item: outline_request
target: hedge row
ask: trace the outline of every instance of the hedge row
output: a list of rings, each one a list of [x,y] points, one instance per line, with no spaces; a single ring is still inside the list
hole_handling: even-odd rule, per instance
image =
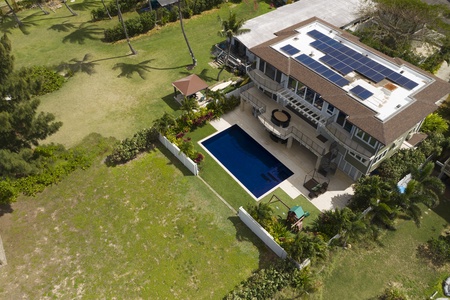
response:
[[[142,14],[135,18],[129,19],[124,22],[127,29],[127,32],[130,38],[131,37],[147,32],[155,27],[155,12],[148,12]],[[116,26],[110,29],[106,29],[104,32],[104,40],[107,42],[112,42],[120,40],[126,38],[121,24],[117,24]]]

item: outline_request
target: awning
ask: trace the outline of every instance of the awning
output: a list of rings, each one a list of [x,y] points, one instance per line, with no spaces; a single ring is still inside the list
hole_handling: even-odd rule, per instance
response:
[[[208,84],[201,79],[201,78],[194,74],[193,74],[181,79],[176,81],[172,83],[173,86],[185,96],[189,96],[194,94],[197,92],[205,89],[208,88]]]

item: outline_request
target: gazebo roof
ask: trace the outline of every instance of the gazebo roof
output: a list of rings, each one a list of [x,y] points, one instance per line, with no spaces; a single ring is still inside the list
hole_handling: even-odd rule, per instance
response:
[[[165,6],[178,2],[180,0],[157,0],[160,5],[164,7]]]
[[[176,81],[171,84],[177,89],[185,96],[189,96],[194,94],[197,92],[205,89],[208,88],[208,84],[195,74],[193,74],[186,77]]]

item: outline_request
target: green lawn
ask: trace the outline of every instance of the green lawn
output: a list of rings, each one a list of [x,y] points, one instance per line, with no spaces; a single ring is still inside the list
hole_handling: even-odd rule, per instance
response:
[[[381,245],[369,248],[370,249],[354,247],[350,250],[340,250],[328,266],[328,271],[323,277],[323,292],[322,299],[368,299],[381,293],[390,283],[403,288],[412,299],[425,299],[431,296],[435,291],[439,292],[438,296],[443,296],[441,285],[443,279],[450,275],[448,266],[440,268],[434,267],[425,260],[417,256],[417,247],[432,237],[436,237],[449,224],[450,216],[449,202],[442,204],[434,210],[424,209],[424,213],[421,227],[417,228],[412,221],[399,220],[397,231],[387,233],[381,240]]]
[[[196,177],[184,174],[186,170],[164,149],[157,149],[125,165],[107,168],[99,159],[88,171],[78,171],[57,185],[47,189],[36,197],[22,197],[13,205],[14,213],[5,215],[0,219],[0,231],[7,255],[8,265],[0,269],[0,299],[35,298],[69,298],[168,299],[175,297],[186,299],[219,299],[263,264],[271,255],[227,207]]]
[[[224,39],[217,34],[220,29],[218,15],[226,17],[232,8],[241,18],[250,18],[268,11],[269,5],[262,1],[255,12],[253,3],[231,4],[223,5],[221,9],[211,11],[184,21],[185,29],[194,53],[198,61],[198,66],[190,72],[185,67],[192,62],[178,22],[154,30],[147,34],[133,38],[132,43],[138,54],[131,57],[127,44],[123,41],[112,44],[102,43],[103,29],[117,25],[117,19],[110,21],[90,22],[90,9],[101,6],[101,1],[78,1],[68,4],[78,12],[79,16],[73,16],[63,7],[46,16],[36,9],[18,13],[25,25],[25,30],[15,29],[13,20],[9,18],[0,26],[0,31],[9,33],[15,57],[16,67],[36,65],[57,65],[63,62],[74,64],[82,61],[86,54],[91,55],[87,61],[92,64],[93,74],[78,73],[66,83],[60,91],[41,97],[42,102],[41,109],[55,114],[56,118],[64,123],[63,127],[47,141],[62,143],[69,147],[75,145],[91,132],[97,132],[105,136],[112,136],[121,139],[131,135],[139,129],[151,126],[152,122],[166,112],[179,114],[179,106],[173,99],[173,91],[172,82],[193,73],[200,75],[210,85],[216,83],[217,70],[207,64],[212,61],[210,50],[213,45]],[[222,81],[228,79],[231,74],[224,72],[221,76]],[[135,16],[137,13],[128,13],[125,18]]]

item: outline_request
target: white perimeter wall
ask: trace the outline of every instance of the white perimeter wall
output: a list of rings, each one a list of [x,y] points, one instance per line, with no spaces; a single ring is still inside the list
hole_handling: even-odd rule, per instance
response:
[[[164,136],[160,134],[159,137],[159,141],[174,155],[175,155],[178,160],[183,163],[184,167],[185,165],[196,177],[198,174],[198,167],[196,163],[194,162],[188,157],[183,153],[180,150],[177,146],[172,143]]]
[[[259,223],[255,221],[251,215],[247,213],[243,207],[240,207],[239,210],[238,215],[241,220],[268,246],[271,250],[281,258],[284,259],[287,257],[287,253],[273,238]]]

